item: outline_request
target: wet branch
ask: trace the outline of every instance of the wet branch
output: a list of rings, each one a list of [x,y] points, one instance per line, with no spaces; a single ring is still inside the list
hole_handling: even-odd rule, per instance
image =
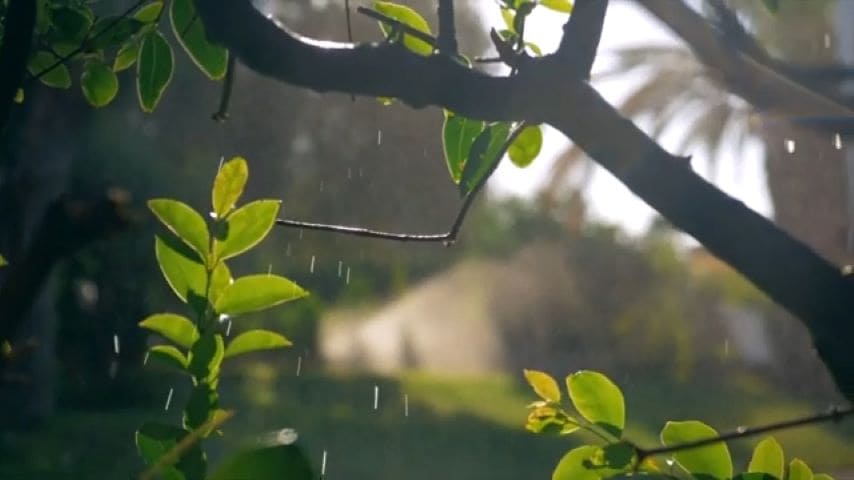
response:
[[[455,23],[454,0],[438,0],[438,4],[437,11],[439,23],[438,45],[439,51],[454,57],[458,54],[458,49]]]

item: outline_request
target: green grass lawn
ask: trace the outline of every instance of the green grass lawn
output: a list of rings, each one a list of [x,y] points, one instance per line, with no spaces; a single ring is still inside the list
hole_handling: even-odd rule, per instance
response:
[[[213,464],[231,447],[253,443],[261,434],[283,428],[295,428],[300,441],[318,468],[324,449],[327,453],[327,479],[420,479],[546,479],[563,452],[574,444],[568,439],[531,435],[523,429],[526,404],[534,398],[518,380],[506,376],[444,377],[411,372],[398,377],[352,376],[321,372],[280,374],[267,364],[243,364],[223,377],[221,402],[238,413],[224,428],[226,436],[208,443]],[[49,424],[35,432],[3,434],[0,438],[0,479],[126,479],[141,468],[133,450],[133,430],[146,419],[179,422],[183,394],[178,391],[168,412],[162,408],[104,413],[86,412],[60,412]],[[788,418],[820,409],[806,402],[782,399],[758,378],[746,376],[712,384],[707,380],[677,384],[663,380],[637,379],[621,383],[627,397],[629,438],[645,446],[657,443],[657,433],[665,419],[701,418],[721,430]],[[778,434],[788,457],[801,457],[821,471],[851,471],[854,467],[854,421],[841,424],[808,427]],[[743,468],[754,440],[733,443],[732,447],[738,468]],[[378,409],[374,410],[374,387],[379,390]],[[163,381],[164,397],[170,383]]]

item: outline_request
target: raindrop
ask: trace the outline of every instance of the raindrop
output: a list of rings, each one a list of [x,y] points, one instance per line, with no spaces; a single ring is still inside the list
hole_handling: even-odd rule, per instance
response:
[[[833,141],[833,145],[837,150],[841,150],[842,148],[842,139],[840,133],[835,133],[834,136]]]
[[[723,356],[724,354],[724,359],[728,359],[729,355],[729,350],[730,352],[729,345],[729,340],[727,339],[725,340],[724,341],[724,351]]]
[[[225,335],[227,338],[230,334],[230,333],[232,326],[232,322],[229,318],[227,325],[225,333]]]
[[[785,147],[786,151],[790,154],[794,154],[796,149],[796,143],[794,140],[790,139],[786,139],[784,143],[785,143]]]
[[[146,365],[149,358],[149,353],[151,352],[146,352],[143,359],[143,366],[145,366]]]
[[[289,445],[295,443],[298,439],[298,432],[292,428],[282,428],[284,429],[267,432],[258,437],[258,443],[268,447],[283,445]]]
[[[229,320],[230,318],[230,316],[226,314],[220,314],[218,317],[218,319],[219,323],[223,323]]]
[[[671,458],[669,458],[665,460],[665,461],[668,467],[672,467],[674,464],[675,463],[673,459]]]
[[[741,434],[739,435],[743,434],[748,431],[748,427],[744,426],[738,426],[736,429],[736,433]]]
[[[315,266],[315,262],[316,258],[315,255],[312,255],[310,265],[310,273],[314,273]]]
[[[854,265],[844,265],[842,268],[842,274],[848,276],[846,275],[850,275],[854,274]]]
[[[345,282],[348,286],[350,282],[350,275],[351,271],[350,267],[347,267],[346,274]]]
[[[347,178],[349,181],[352,177],[352,169],[348,167],[347,170]]]
[[[377,133],[377,146],[380,146],[382,143],[382,130],[378,130]]]
[[[825,33],[823,38],[824,44],[824,48],[827,49],[831,48],[831,37],[829,33]]]
[[[359,178],[362,178],[363,176],[363,171],[361,167],[360,166],[358,173]]]
[[[268,270],[267,274],[268,276],[272,274],[272,265],[271,262],[268,266]]]
[[[301,371],[302,357],[300,356],[298,356],[296,371],[296,376],[300,376]]]
[[[114,353],[119,356],[120,350],[119,338],[117,334],[113,334],[113,341]]]
[[[324,190],[324,182],[322,179],[320,182],[319,191],[322,193]]]
[[[407,417],[409,416],[409,401],[408,394],[404,394],[404,416]]]
[[[379,386],[375,384],[374,389],[374,393],[373,410],[376,411],[378,410],[379,394]]]
[[[321,469],[320,474],[321,478],[325,477],[327,462],[327,450],[324,449],[323,451],[321,465]]]
[[[303,238],[303,229],[300,229],[299,232],[299,240],[302,240]]]
[[[291,256],[291,246],[290,242],[287,243],[286,252],[286,256]]]
[[[164,408],[165,412],[169,410],[173,395],[174,392],[174,388],[170,388],[167,397]]]
[[[340,259],[338,262],[338,270],[337,274],[338,278],[340,278],[342,277],[342,273],[343,263]]]
[[[109,371],[109,378],[113,380],[116,376],[118,369],[118,363],[115,359],[111,361]]]

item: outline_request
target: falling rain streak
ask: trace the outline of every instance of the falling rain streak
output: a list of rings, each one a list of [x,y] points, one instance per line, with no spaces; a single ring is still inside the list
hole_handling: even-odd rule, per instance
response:
[[[232,322],[229,318],[227,325],[225,333],[225,335],[227,338],[230,334],[230,333],[232,326]]]
[[[315,262],[316,258],[315,255],[312,255],[310,263],[310,273],[312,273],[313,275],[315,268]]]
[[[320,474],[321,478],[325,477],[327,462],[327,450],[324,449],[322,455],[321,465],[321,469]]]
[[[164,410],[167,411],[169,410],[171,403],[174,391],[174,388],[170,388],[167,397],[164,407]]]
[[[382,143],[382,130],[378,130],[377,133],[377,146],[380,146]]]
[[[345,284],[349,285],[350,281],[350,275],[351,271],[350,267],[347,267],[346,273]]]
[[[146,352],[143,359],[143,365],[144,367],[147,363],[149,358],[149,352]]]
[[[120,350],[119,338],[117,334],[113,334],[113,341],[114,353],[119,356]]]
[[[325,185],[323,180],[321,180],[320,183],[319,187],[319,191],[322,193],[324,191],[324,187]]]
[[[841,150],[842,148],[842,139],[840,134],[835,132],[833,140],[833,145],[837,150]]]
[[[374,389],[374,393],[373,410],[376,411],[378,410],[379,400],[379,386],[375,384]]]
[[[790,154],[794,154],[796,150],[796,143],[794,140],[790,139],[786,139],[784,143],[786,151]]]
[[[290,257],[291,255],[291,246],[290,242],[287,243],[286,252],[286,256]]]
[[[300,355],[297,360],[296,375],[296,376],[300,376],[301,370],[302,358]]]
[[[338,263],[338,270],[337,274],[338,278],[342,278],[342,274],[343,262],[339,260]]]
[[[409,401],[408,394],[404,394],[404,416],[407,417],[409,416]]]

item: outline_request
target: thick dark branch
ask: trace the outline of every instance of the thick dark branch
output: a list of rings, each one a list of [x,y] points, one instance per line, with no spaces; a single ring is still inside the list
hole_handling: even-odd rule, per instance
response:
[[[447,55],[454,57],[458,54],[457,38],[455,25],[454,0],[438,0],[438,7],[437,9],[439,24],[438,44],[439,50]]]
[[[441,54],[423,58],[395,45],[361,45],[326,43],[304,39],[281,28],[253,9],[249,0],[200,0],[197,7],[214,39],[224,44],[252,69],[288,83],[318,90],[400,98],[412,106],[438,105],[468,117],[496,121],[547,122],[561,131],[672,223],[701,242],[710,251],[739,271],[782,306],[800,318],[812,334],[816,348],[843,393],[854,399],[854,365],[850,353],[850,341],[854,336],[854,284],[836,267],[736,199],[731,198],[693,172],[686,160],[669,154],[611,106],[586,82],[565,72],[565,65],[555,55],[529,61],[518,74],[509,78],[492,77],[467,68]],[[819,111],[823,114],[848,110],[807,92],[807,96],[793,95],[782,104],[798,115]],[[648,4],[677,5],[674,0],[655,0]],[[754,90],[770,88],[761,82]]]
[[[3,38],[0,47],[0,98],[0,136],[4,132],[18,88],[21,86],[31,46],[31,41],[36,19],[36,2],[32,0],[11,0],[8,5],[5,17]]]
[[[569,19],[563,27],[563,35],[556,54],[559,58],[569,66],[570,71],[576,72],[580,78],[589,79],[591,70],[599,44],[608,4],[608,0],[577,0],[574,6],[573,11]]]

